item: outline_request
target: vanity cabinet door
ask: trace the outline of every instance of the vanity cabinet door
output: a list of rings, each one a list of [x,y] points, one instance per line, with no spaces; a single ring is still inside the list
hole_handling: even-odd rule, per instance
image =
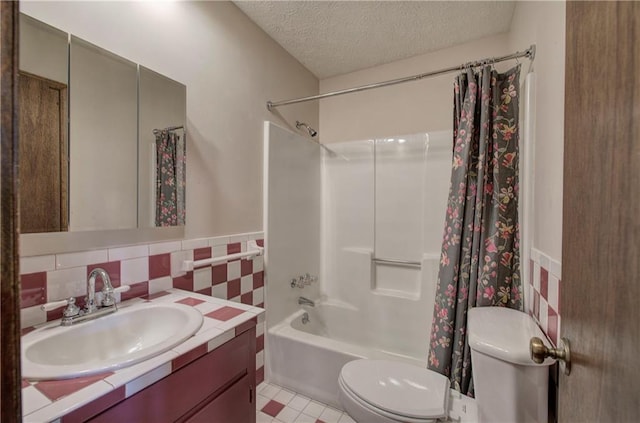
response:
[[[251,390],[251,386],[249,376],[245,376],[228,389],[222,394],[208,404],[184,423],[250,423],[255,422],[255,408],[253,398],[254,394]]]

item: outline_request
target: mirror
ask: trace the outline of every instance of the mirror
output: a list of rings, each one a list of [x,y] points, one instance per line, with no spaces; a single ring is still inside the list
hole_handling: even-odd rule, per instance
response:
[[[185,225],[185,156],[186,86],[79,38],[21,13],[20,32],[20,125],[21,233],[100,231]]]

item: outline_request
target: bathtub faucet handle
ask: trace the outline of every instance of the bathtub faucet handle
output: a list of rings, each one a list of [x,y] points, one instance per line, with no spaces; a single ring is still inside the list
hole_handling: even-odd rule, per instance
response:
[[[301,279],[299,280],[295,278],[292,278],[290,282],[291,289],[292,288],[297,288],[295,287],[302,288],[304,287],[303,283]]]

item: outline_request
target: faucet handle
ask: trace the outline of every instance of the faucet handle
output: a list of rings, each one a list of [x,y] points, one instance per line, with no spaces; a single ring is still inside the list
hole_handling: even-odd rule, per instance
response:
[[[103,287],[102,292],[102,306],[106,307],[111,306],[115,304],[115,299],[113,294],[117,293],[126,292],[130,290],[130,285],[123,285],[116,288],[109,288],[106,286]]]
[[[76,301],[74,297],[69,297],[68,299],[64,300],[46,303],[41,306],[42,311],[51,311],[57,309],[61,307],[67,306],[63,312],[63,316],[68,317],[77,315],[80,311],[79,306],[75,305],[75,301]]]

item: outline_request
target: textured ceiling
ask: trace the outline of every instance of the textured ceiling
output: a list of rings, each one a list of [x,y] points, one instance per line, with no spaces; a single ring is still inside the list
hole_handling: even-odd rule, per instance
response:
[[[307,1],[233,1],[236,5],[270,36],[314,74],[321,79],[378,65],[448,47],[509,30],[515,4],[511,1]]]

